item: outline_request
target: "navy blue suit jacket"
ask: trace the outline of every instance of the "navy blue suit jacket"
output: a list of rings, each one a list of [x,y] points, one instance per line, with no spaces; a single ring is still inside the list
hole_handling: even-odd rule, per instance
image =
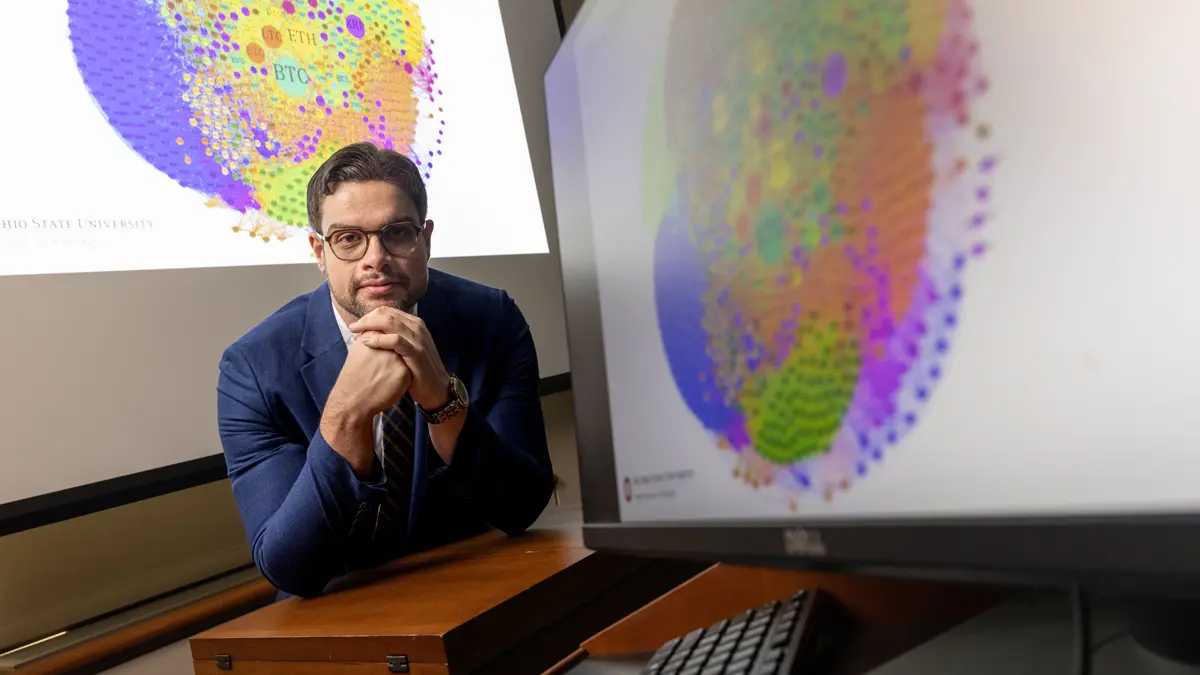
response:
[[[255,563],[268,580],[287,595],[318,596],[330,580],[351,570],[379,562],[378,547],[360,546],[354,532],[373,520],[387,486],[381,471],[360,479],[318,432],[323,408],[348,353],[334,316],[328,285],[289,302],[229,347],[221,358],[218,388],[218,424],[229,474]],[[448,371],[460,377],[470,393],[468,416],[449,465],[445,465],[431,446],[425,421],[418,419],[414,462],[425,470],[414,471],[408,538],[393,554],[435,545],[491,526],[512,535],[524,531],[543,511],[552,493],[553,481],[538,390],[539,374],[534,343],[522,313],[507,293],[431,269],[428,288],[418,310]]]

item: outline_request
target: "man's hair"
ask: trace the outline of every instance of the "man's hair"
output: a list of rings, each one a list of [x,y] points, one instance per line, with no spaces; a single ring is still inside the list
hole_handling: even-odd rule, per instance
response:
[[[353,182],[384,181],[393,184],[409,196],[418,211],[419,225],[425,222],[427,210],[427,192],[419,169],[410,158],[396,151],[379,148],[368,142],[359,142],[344,147],[338,150],[321,165],[309,181],[307,189],[307,213],[310,226],[321,234],[321,212],[324,200],[340,183]]]

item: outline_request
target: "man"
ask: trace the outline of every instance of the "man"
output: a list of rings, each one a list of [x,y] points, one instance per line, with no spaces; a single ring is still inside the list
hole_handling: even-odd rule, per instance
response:
[[[340,149],[319,168],[308,184],[309,241],[326,281],[314,291],[291,301],[228,348],[219,365],[218,422],[229,474],[256,564],[267,579],[287,595],[315,596],[337,575],[492,526],[512,535],[524,531],[544,509],[552,493],[552,476],[539,398],[537,358],[528,325],[512,299],[504,292],[427,268],[435,223],[426,219],[427,195],[417,167],[406,156],[362,143]]]

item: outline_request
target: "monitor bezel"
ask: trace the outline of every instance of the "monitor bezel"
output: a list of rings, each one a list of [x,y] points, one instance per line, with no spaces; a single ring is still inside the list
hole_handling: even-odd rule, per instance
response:
[[[1200,514],[1146,513],[1121,515],[919,518],[730,520],[693,522],[621,522],[620,489],[615,465],[602,322],[585,166],[554,140],[556,134],[571,134],[580,121],[578,114],[562,114],[554,105],[578,104],[579,97],[564,78],[568,53],[600,0],[585,1],[544,75],[575,416],[585,543],[592,550],[645,556],[697,558],[716,562],[1023,584],[1091,583],[1109,588],[1200,595]]]

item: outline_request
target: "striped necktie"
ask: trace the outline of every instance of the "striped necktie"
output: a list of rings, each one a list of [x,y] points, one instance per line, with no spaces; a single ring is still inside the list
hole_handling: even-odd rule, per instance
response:
[[[387,491],[380,505],[379,517],[374,537],[377,543],[389,548],[400,544],[406,538],[410,505],[414,466],[415,403],[407,392],[398,403],[383,414],[382,434],[383,466],[385,471]]]

